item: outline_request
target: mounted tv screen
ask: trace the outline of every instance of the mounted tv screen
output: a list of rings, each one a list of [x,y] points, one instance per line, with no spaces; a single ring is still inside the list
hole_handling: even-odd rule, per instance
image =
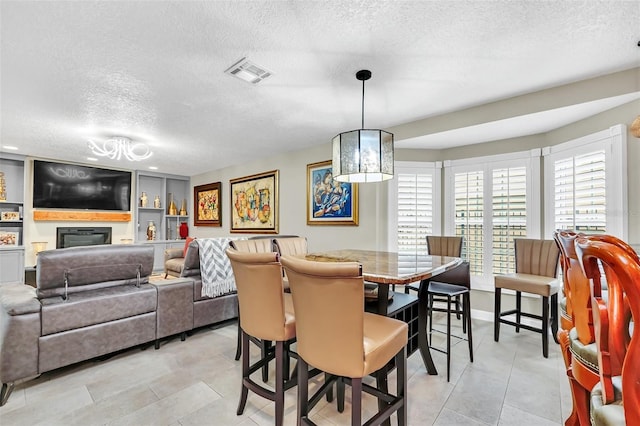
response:
[[[85,209],[130,211],[131,185],[132,176],[131,172],[104,169],[94,167],[34,160],[33,189],[33,208],[40,208]]]

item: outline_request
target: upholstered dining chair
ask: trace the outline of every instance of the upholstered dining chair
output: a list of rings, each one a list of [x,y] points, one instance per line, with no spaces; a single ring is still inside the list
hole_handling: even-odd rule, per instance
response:
[[[317,262],[287,255],[280,259],[289,279],[296,315],[298,366],[298,424],[312,424],[308,419],[310,411],[321,397],[331,389],[334,381],[351,384],[352,393],[352,408],[351,425],[362,425],[362,391],[378,397],[380,410],[373,418],[373,424],[380,424],[396,412],[399,425],[405,425],[407,418],[407,403],[406,346],[408,339],[408,327],[406,323],[384,316],[364,312],[364,282],[360,265],[356,262]],[[329,374],[331,379],[323,384],[312,397],[308,399],[308,371],[309,365]],[[379,389],[382,383],[386,384],[387,365],[393,360],[397,370],[397,386],[395,395],[389,394],[386,389]],[[377,371],[378,388],[363,383],[363,378]],[[340,411],[341,392],[344,388],[338,385],[338,408]]]
[[[238,251],[252,253],[264,253],[275,252],[272,238],[256,238],[252,239],[232,240],[228,243],[230,247]],[[240,360],[242,351],[241,338],[242,334],[240,324],[240,311],[238,311],[237,345],[235,357],[235,361]],[[263,359],[270,348],[270,342],[266,341],[260,341],[253,337],[252,341],[257,345],[261,347]],[[265,365],[263,369],[263,380],[265,383],[268,379],[268,365]]]
[[[413,283],[405,286],[405,293],[414,290],[418,291],[420,309],[427,305],[428,319],[429,346],[434,350],[445,353],[447,358],[447,380],[450,380],[451,350],[451,337],[465,340],[462,336],[451,335],[451,315],[455,314],[458,319],[463,318],[462,327],[463,333],[467,333],[467,338],[469,349],[470,361],[473,362],[473,346],[471,324],[470,291],[470,263],[465,261],[455,268],[428,279],[422,280],[419,284]],[[427,236],[427,247],[430,255],[439,256],[460,257],[462,252],[463,236]],[[434,331],[433,324],[433,312],[443,312],[447,315],[446,338],[446,350],[432,346],[432,336]]]
[[[527,330],[541,333],[542,337],[543,357],[548,358],[548,350],[549,319],[551,314],[551,322],[552,336],[557,343],[558,319],[558,287],[557,276],[560,251],[558,246],[554,240],[528,239],[518,238],[514,240],[515,258],[515,273],[494,275],[495,293],[494,320],[494,341],[499,342],[500,323],[515,326],[516,333],[522,328]],[[522,311],[521,297],[523,292],[541,296],[542,302],[542,315]],[[516,292],[516,308],[501,312],[501,295],[502,289],[508,289]],[[536,319],[541,321],[541,327],[537,328],[523,323],[522,317]],[[515,314],[515,322],[504,317]]]
[[[246,404],[249,390],[265,398],[275,402],[275,424],[279,426],[283,424],[284,408],[284,392],[295,384],[295,381],[286,381],[288,374],[288,345],[293,342],[296,336],[296,322],[291,295],[284,293],[282,282],[282,268],[276,252],[259,253],[241,252],[229,247],[225,252],[230,259],[235,277],[239,303],[242,314],[240,321],[242,333],[242,389],[237,414],[242,415]],[[252,374],[275,357],[276,366],[275,391],[263,387],[250,378]],[[263,340],[275,342],[275,350],[269,352],[257,362],[250,366],[250,336]]]
[[[307,255],[307,239],[304,237],[275,237],[273,240],[274,247],[277,252],[282,256],[299,255]]]
[[[630,320],[637,322],[640,317],[640,261],[637,254],[625,243],[610,236],[602,236],[598,238],[589,238],[581,236],[576,239],[575,248],[585,275],[591,282],[594,288],[602,286],[602,270],[606,276],[607,290],[607,299],[593,296],[591,300],[598,357],[599,381],[590,392],[590,419],[592,426],[635,425],[640,423],[640,344],[640,332],[638,327],[630,327]]]

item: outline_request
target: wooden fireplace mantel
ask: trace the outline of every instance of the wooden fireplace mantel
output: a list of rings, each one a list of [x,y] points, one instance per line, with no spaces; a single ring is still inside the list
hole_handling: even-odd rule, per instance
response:
[[[34,221],[99,221],[122,222],[127,222],[131,221],[131,212],[106,212],[84,211],[45,211],[37,210],[33,212],[33,217]]]

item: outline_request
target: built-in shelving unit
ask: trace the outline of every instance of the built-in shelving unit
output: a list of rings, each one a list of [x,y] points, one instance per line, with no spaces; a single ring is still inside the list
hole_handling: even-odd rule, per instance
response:
[[[190,177],[138,171],[136,175],[137,185],[135,216],[136,223],[135,232],[135,242],[154,244],[155,259],[154,264],[154,270],[163,269],[164,249],[179,246],[184,243],[179,234],[179,227],[183,221],[189,224],[189,216],[191,209],[189,204],[190,196]],[[150,222],[153,222],[156,228],[156,239],[151,241],[147,239],[147,228]],[[184,203],[186,209],[186,214],[169,214],[169,207],[172,199],[179,213]],[[147,206],[143,207],[140,202],[143,191],[147,198]],[[154,200],[159,196],[160,208],[154,207]]]
[[[4,175],[4,182],[6,189],[6,200],[0,202],[0,284],[24,282],[24,229],[23,225],[24,215],[23,203],[24,199],[24,186],[25,178],[24,159],[19,156],[15,156],[3,153],[0,159],[0,170]]]

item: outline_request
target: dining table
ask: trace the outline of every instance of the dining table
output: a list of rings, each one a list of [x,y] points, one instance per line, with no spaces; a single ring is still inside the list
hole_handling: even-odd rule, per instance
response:
[[[376,305],[375,310],[378,314],[387,315],[389,310],[390,301],[397,297],[399,299],[408,296],[402,293],[390,292],[389,286],[403,285],[429,278],[459,266],[462,262],[462,258],[443,256],[435,256],[418,253],[394,252],[372,250],[350,249],[339,249],[326,251],[309,253],[304,257],[308,260],[326,262],[358,262],[362,268],[362,273],[365,283],[377,283],[377,296],[374,301]],[[428,308],[427,303],[418,301],[418,348],[427,371],[431,375],[436,375],[437,371],[431,355],[427,338],[427,318]]]

